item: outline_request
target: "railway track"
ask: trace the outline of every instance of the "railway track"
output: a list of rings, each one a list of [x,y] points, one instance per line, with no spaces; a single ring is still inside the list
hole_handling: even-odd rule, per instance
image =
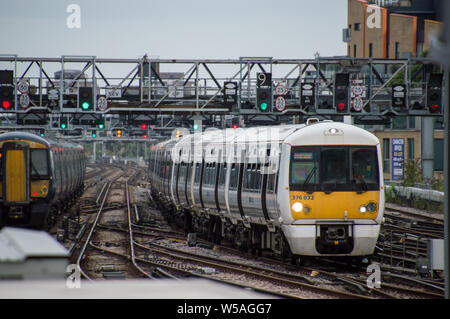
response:
[[[131,245],[133,236],[132,231],[128,235],[128,244],[127,238],[121,237],[112,237],[97,227],[101,219],[109,222],[117,220],[126,221],[130,217],[129,194],[129,189],[127,180],[136,173],[127,171],[121,173],[105,184],[99,196],[101,199],[101,203],[95,215],[88,234],[80,251],[76,260],[77,266],[85,279],[92,280],[98,277],[98,273],[102,274],[104,278],[111,276],[118,276],[122,274],[114,264],[116,261],[119,265],[124,262],[117,260],[112,260],[109,258],[103,258],[102,253],[97,251],[98,242],[102,242],[108,245],[120,247],[121,250],[129,248],[133,252],[133,245]],[[145,275],[150,276],[138,266],[133,257],[135,256],[132,252],[130,261],[134,267],[131,271],[128,265],[122,267],[131,273],[128,275],[133,278]],[[119,193],[121,193],[124,199],[127,204],[126,209],[120,208],[112,209],[105,212],[104,208],[107,202],[116,201]]]
[[[443,239],[444,237],[442,214],[421,211],[396,205],[387,204],[385,214],[385,222],[382,226],[376,249],[375,258],[381,265],[382,269],[397,273],[415,277],[419,276],[432,278],[420,278],[421,281],[429,280],[434,285],[439,286],[443,280],[438,277],[435,280],[435,274],[428,271],[428,244],[430,239]]]

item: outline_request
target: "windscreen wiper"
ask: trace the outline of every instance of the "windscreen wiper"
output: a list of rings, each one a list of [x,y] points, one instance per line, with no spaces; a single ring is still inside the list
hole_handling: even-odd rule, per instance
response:
[[[308,184],[316,170],[316,166],[314,166],[308,174],[308,176],[306,178],[304,183],[303,184],[303,188]]]
[[[359,175],[360,176],[356,177],[360,182],[361,180],[361,191],[357,192],[359,193],[363,193],[367,191],[368,191],[368,186],[363,176]]]
[[[35,167],[31,161],[30,160],[30,165],[32,169],[32,175],[36,176],[39,179],[43,179],[43,176],[40,175],[38,171]]]

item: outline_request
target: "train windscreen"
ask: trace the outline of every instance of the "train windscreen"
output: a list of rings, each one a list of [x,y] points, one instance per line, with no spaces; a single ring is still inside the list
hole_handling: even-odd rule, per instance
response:
[[[44,149],[32,149],[31,152],[31,178],[34,179],[47,179],[49,178],[48,155],[48,150]]]
[[[364,146],[300,146],[292,148],[291,153],[290,178],[290,189],[301,191],[323,191],[327,192],[338,191],[360,191],[379,190],[379,178],[377,154],[376,147]]]

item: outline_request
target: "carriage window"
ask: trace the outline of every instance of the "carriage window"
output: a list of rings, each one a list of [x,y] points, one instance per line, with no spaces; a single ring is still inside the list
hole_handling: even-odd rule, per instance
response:
[[[183,183],[184,182],[185,174],[185,163],[181,163],[180,166],[178,176],[178,181],[179,185]]]
[[[230,175],[230,181],[229,188],[232,189],[236,189],[238,180],[238,172],[239,172],[236,164],[232,164]]]
[[[201,167],[200,163],[198,163],[196,164],[195,173],[195,178],[194,183],[197,184],[199,183],[200,179]]]
[[[188,164],[187,169],[187,181],[190,185],[192,173],[193,168],[193,164],[192,162]]]
[[[268,177],[268,184],[267,186],[268,192],[272,193],[276,193],[277,173],[273,174],[269,174]]]
[[[221,164],[219,175],[219,180],[218,184],[221,185],[225,185],[226,169],[227,171],[227,164],[223,164],[222,166]]]
[[[210,180],[209,184],[211,185],[215,185],[217,169],[217,167],[216,163],[212,163],[211,166]]]
[[[31,178],[35,178],[40,179],[48,178],[49,173],[48,162],[48,154],[47,150],[43,149],[32,149],[31,152],[31,159],[30,163],[31,169]]]
[[[252,187],[256,190],[260,190],[261,186],[262,175],[261,174],[261,165],[259,164],[257,165],[256,166],[254,182],[254,187]]]

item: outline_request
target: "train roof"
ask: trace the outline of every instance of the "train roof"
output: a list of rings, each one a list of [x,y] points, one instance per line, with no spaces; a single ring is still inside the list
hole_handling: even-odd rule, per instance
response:
[[[215,160],[222,158],[226,161],[229,156],[233,158],[240,157],[244,144],[248,144],[247,156],[255,156],[262,152],[266,152],[266,148],[271,148],[273,152],[272,156],[278,155],[278,144],[285,143],[293,146],[298,145],[375,145],[379,144],[378,138],[370,132],[356,126],[347,124],[340,122],[334,122],[329,120],[323,121],[314,120],[310,121],[306,124],[298,124],[271,126],[267,126],[232,129],[230,128],[222,130],[213,128],[201,133],[190,134],[168,140],[157,145],[156,148],[161,148],[170,151],[175,160],[188,161],[192,160],[192,156],[200,160],[204,152],[206,161]],[[233,146],[234,142],[238,142],[236,147]],[[193,150],[194,154],[187,150]]]
[[[323,144],[332,145],[376,145],[380,143],[377,137],[368,131],[357,126],[340,122],[326,121],[323,121],[308,125],[293,134],[287,136],[284,142],[293,146],[298,145],[325,145]]]
[[[84,149],[81,145],[59,140],[55,140],[45,139],[41,137],[31,133],[27,132],[14,131],[12,132],[8,132],[0,134],[0,141],[11,140],[27,140],[45,145],[45,146],[50,147],[56,146],[59,147],[69,148]]]

